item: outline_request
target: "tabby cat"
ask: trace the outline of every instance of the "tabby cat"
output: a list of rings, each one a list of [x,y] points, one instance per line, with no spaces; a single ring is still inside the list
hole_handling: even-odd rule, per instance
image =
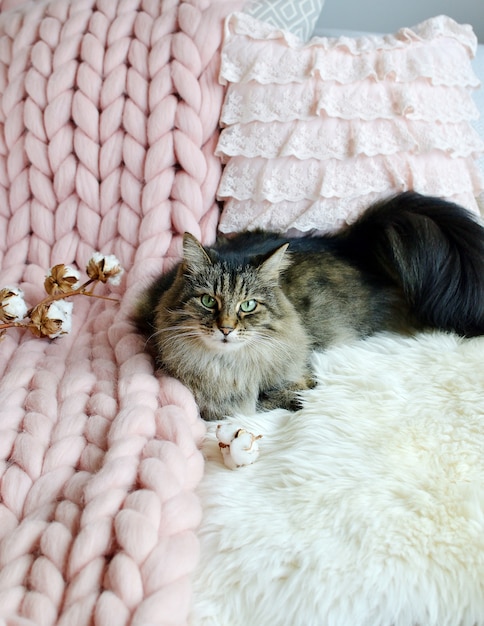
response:
[[[352,225],[333,236],[287,238],[274,233],[246,232],[229,239],[222,239],[212,247],[203,247],[193,236],[186,234],[183,241],[183,259],[172,271],[160,277],[143,294],[135,315],[136,325],[149,339],[161,368],[187,385],[194,394],[203,417],[211,421],[237,412],[252,413],[258,408],[281,406],[293,409],[298,406],[298,392],[312,384],[308,362],[310,351],[384,330],[404,332],[426,327],[448,330],[467,336],[484,334],[484,229],[475,217],[455,204],[409,192],[372,206]]]

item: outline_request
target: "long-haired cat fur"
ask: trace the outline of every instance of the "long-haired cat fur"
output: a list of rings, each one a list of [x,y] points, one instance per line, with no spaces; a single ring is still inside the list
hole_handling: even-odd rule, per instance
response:
[[[484,334],[484,229],[475,217],[459,206],[439,199],[407,192],[370,207],[355,223],[335,235],[295,238],[288,238],[275,233],[247,232],[219,241],[213,247],[204,247],[191,235],[184,235],[182,260],[173,270],[160,277],[144,292],[135,314],[135,323],[148,339],[155,353],[158,366],[187,385],[193,392],[203,417],[211,421],[238,412],[252,412],[261,407],[298,407],[297,391],[312,385],[308,362],[310,350],[388,330],[402,332],[428,327],[452,331],[467,336]]]

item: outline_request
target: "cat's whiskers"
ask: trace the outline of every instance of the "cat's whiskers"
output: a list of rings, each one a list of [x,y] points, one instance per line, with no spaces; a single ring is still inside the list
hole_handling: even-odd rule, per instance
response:
[[[188,331],[178,332],[160,338],[159,343],[162,343],[163,345],[167,345],[170,343],[174,343],[183,339],[187,339],[194,338],[198,339],[201,337],[201,333],[196,330],[186,330]]]
[[[228,339],[221,332],[219,334],[216,327],[196,325],[194,326],[187,325],[183,326],[172,326],[161,329],[154,337],[158,337],[158,343],[164,347],[173,346],[181,343],[185,340],[195,339],[198,343],[202,342],[209,350],[215,350],[223,353],[232,348],[242,346],[244,342],[240,340],[240,336],[238,335]]]
[[[261,327],[240,327],[236,328],[236,338],[227,340],[220,331],[219,337],[217,325],[209,326],[195,323],[168,326],[159,329],[150,337],[165,347],[173,346],[187,340],[194,339],[203,343],[213,356],[214,352],[222,356],[234,347],[238,349],[242,348],[251,353],[258,359],[262,356],[264,360],[269,352],[278,359],[288,358],[287,347],[284,341],[279,340],[277,331]]]
[[[259,355],[265,356],[267,353],[267,349],[270,348],[272,357],[288,358],[289,356],[286,343],[278,338],[277,334],[262,333],[258,330],[250,334],[246,341],[247,346],[252,350],[253,350]]]
[[[186,325],[184,326],[172,326],[159,329],[151,335],[150,340],[156,342],[160,347],[164,346],[165,348],[178,343],[184,340],[199,339],[201,334],[198,327],[191,325]]]
[[[199,328],[195,325],[172,325],[174,326],[170,326],[159,329],[154,335],[155,336],[162,333],[167,332],[191,330],[196,330]]]

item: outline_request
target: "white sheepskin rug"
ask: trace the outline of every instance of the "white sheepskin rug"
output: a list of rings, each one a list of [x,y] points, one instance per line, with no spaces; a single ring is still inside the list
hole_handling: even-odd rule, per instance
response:
[[[207,459],[205,477],[198,491],[205,514],[200,531],[201,561],[194,580],[195,594],[191,625],[200,626],[484,626],[484,338],[466,340],[439,332],[408,337],[382,335],[313,356],[319,385],[305,394],[303,409],[292,414],[282,410],[229,420],[259,435],[260,456],[253,464],[232,470],[224,466],[212,425],[203,449]]]

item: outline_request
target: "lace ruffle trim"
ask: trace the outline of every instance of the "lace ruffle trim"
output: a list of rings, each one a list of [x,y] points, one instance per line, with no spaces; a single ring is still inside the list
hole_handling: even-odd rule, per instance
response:
[[[226,37],[221,61],[220,82],[246,82],[253,80],[262,84],[303,82],[310,76],[318,76],[324,80],[333,80],[343,83],[359,81],[366,79],[387,80],[406,83],[422,76],[434,85],[478,87],[479,82],[470,65],[463,63],[476,53],[477,40],[470,26],[458,24],[446,16],[433,18],[411,29],[405,28],[392,35],[351,38],[315,38],[305,45],[282,31],[268,29],[266,25],[244,14],[233,14],[226,23]]]
[[[384,192],[375,192],[353,198],[319,198],[314,201],[306,200],[295,202],[284,201],[279,203],[271,203],[267,201],[257,202],[250,200],[238,200],[232,199],[226,202],[219,224],[219,230],[224,233],[239,232],[243,230],[250,230],[261,229],[285,233],[292,231],[305,233],[309,232],[330,233],[335,232],[345,225],[352,222],[373,203],[387,197],[392,194],[388,190]],[[479,211],[478,202],[472,193],[460,193],[442,197],[461,205],[478,215]],[[409,187],[403,186],[393,192],[407,191]],[[422,193],[428,193],[425,188],[414,189]]]
[[[431,86],[423,81],[415,81],[404,86],[390,83],[376,83],[368,81],[345,85],[334,83],[322,83],[310,78],[305,84],[288,86],[280,85],[260,85],[256,83],[229,86],[221,114],[221,125],[258,121],[269,122],[276,121],[307,120],[323,114],[334,118],[372,120],[380,118],[389,119],[399,116],[412,120],[435,121],[455,123],[460,121],[477,119],[479,112],[468,91],[461,87]]]
[[[380,119],[371,121],[351,120],[343,120],[326,117],[302,121],[265,123],[256,121],[246,124],[237,124],[224,129],[220,136],[215,154],[221,157],[225,164],[231,156],[258,157],[269,159],[292,156],[301,160],[314,158],[319,160],[334,159],[341,160],[359,155],[374,156],[379,154],[390,155],[405,151],[417,154],[422,154],[435,149],[440,150],[453,158],[460,157],[476,156],[484,152],[484,143],[479,134],[467,123],[448,124],[442,125],[417,121],[408,121],[397,118],[392,120]]]
[[[328,50],[335,47],[343,47],[353,54],[360,54],[366,51],[378,49],[384,50],[406,45],[410,42],[419,41],[429,41],[441,37],[450,37],[458,41],[469,50],[469,54],[474,55],[477,47],[477,38],[471,26],[460,24],[448,16],[441,15],[430,18],[410,28],[404,27],[394,33],[382,35],[363,35],[359,37],[352,37],[342,36],[338,38],[315,37],[306,43],[288,31],[279,29],[268,22],[261,21],[243,12],[235,12],[227,18],[225,24],[224,47],[228,45],[233,37],[238,35],[246,37],[251,40],[279,40],[289,47],[299,49],[304,47],[323,46]]]
[[[429,195],[448,196],[472,191],[476,197],[484,188],[478,169],[472,159],[462,158],[451,159],[441,152],[434,151],[423,155],[400,153],[390,156],[379,155],[370,157],[360,156],[343,160],[331,159],[324,161],[309,159],[302,161],[292,157],[269,160],[258,158],[233,157],[224,169],[218,191],[218,199],[223,200],[230,199],[278,202],[285,201],[316,200],[320,197],[350,198],[377,192],[407,188],[410,180],[412,188]]]

